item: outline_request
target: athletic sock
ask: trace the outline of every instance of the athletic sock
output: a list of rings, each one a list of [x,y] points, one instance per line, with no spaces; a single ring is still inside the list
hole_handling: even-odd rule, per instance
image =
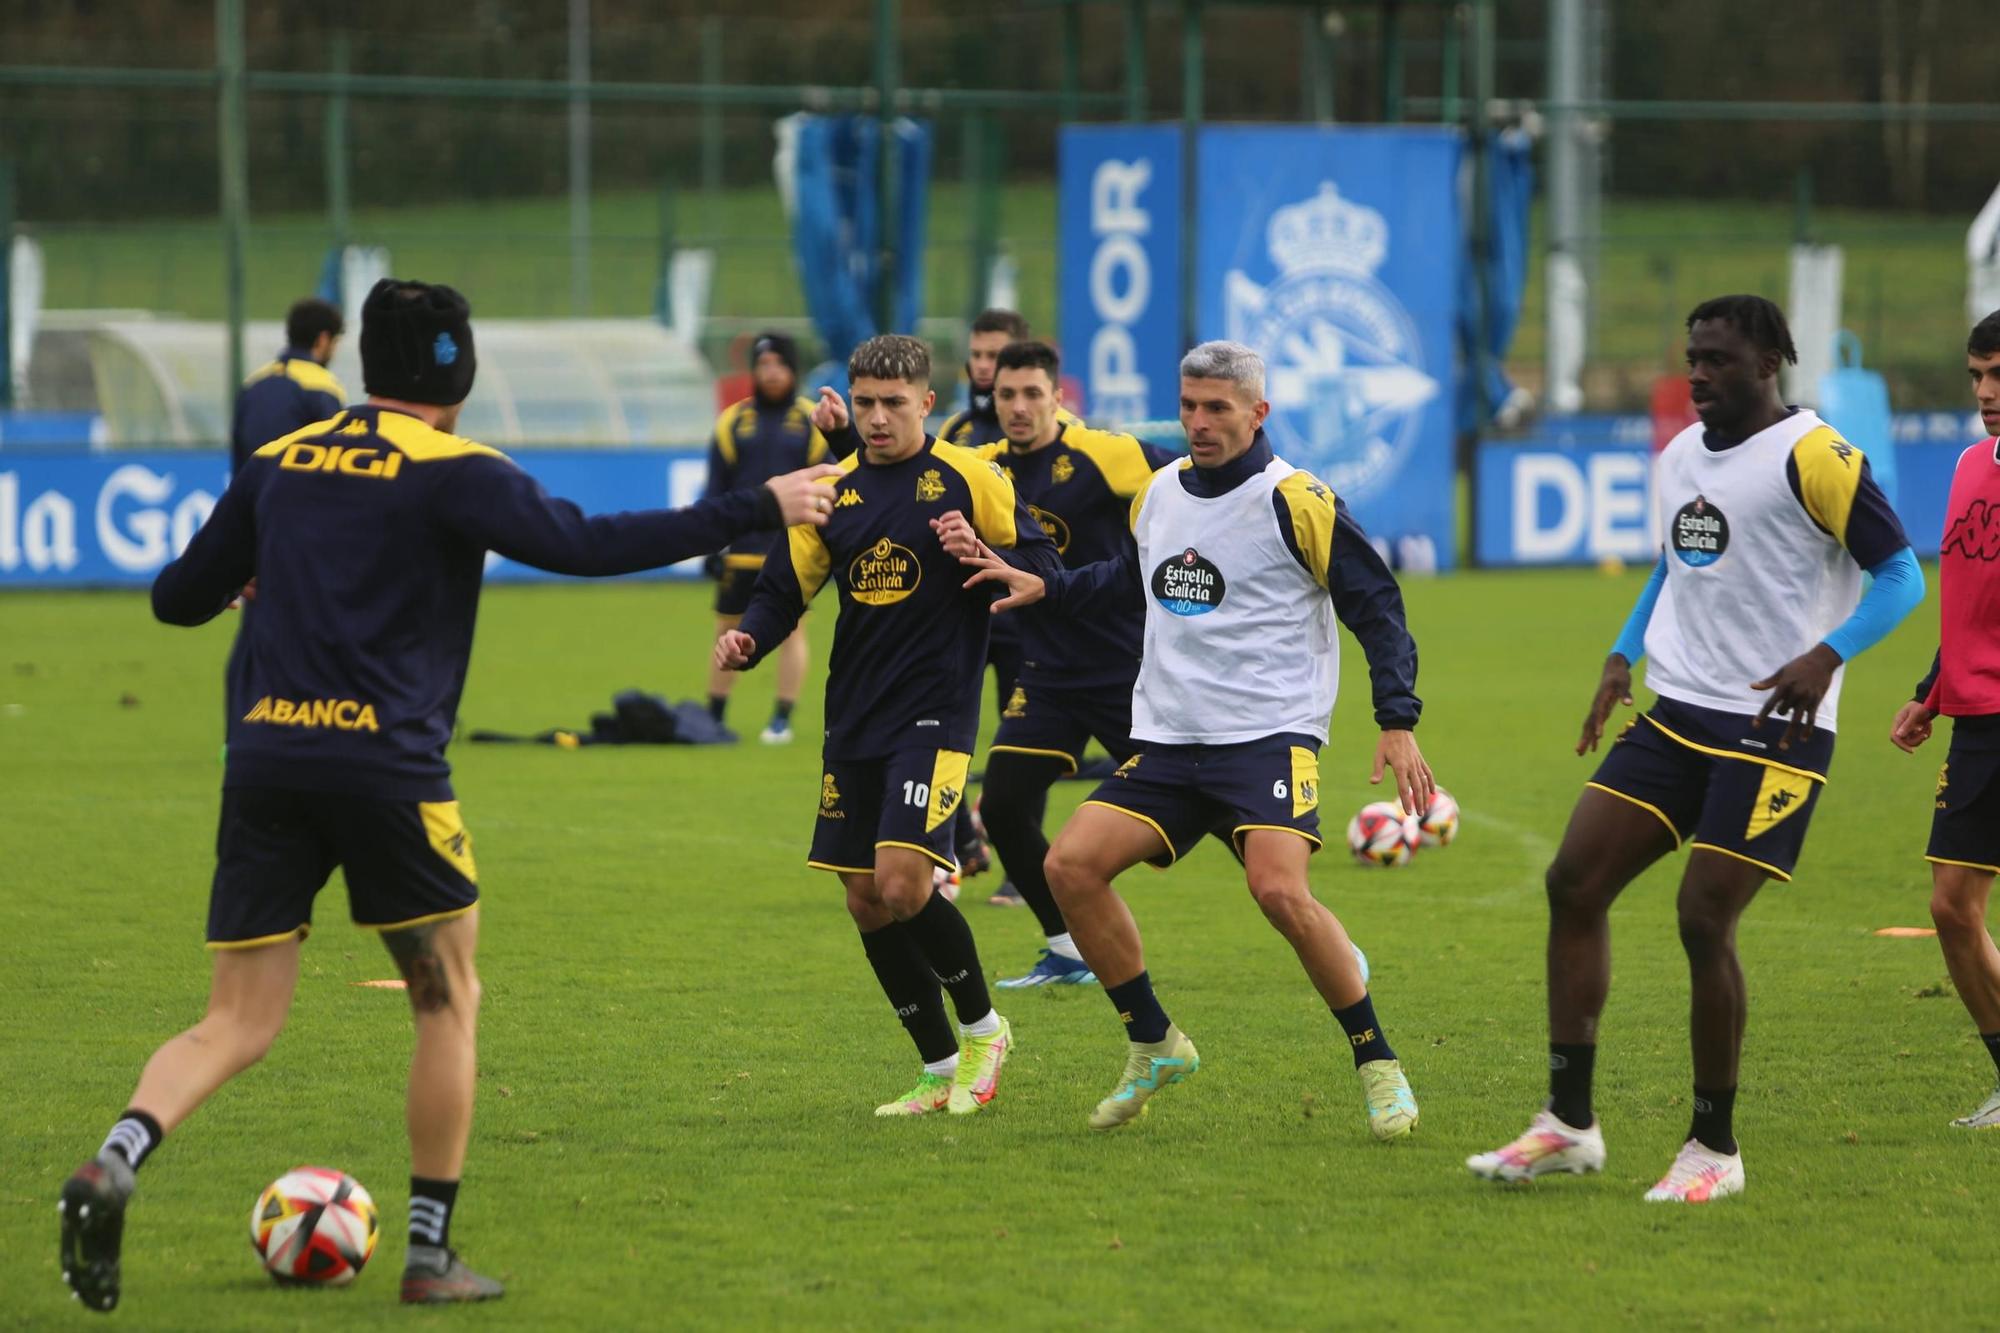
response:
[[[915,942],[938,982],[950,996],[960,1023],[975,1022],[993,1009],[971,929],[958,909],[940,893],[933,891],[920,911],[901,924]]]
[[[1052,955],[1073,961],[1082,962],[1081,955],[1070,934],[1065,932],[1058,934],[1051,934],[1046,937],[1047,945]]]
[[[1996,1076],[2000,1078],[2000,1032],[1979,1034],[1990,1056],[1994,1061],[1996,1068]]]
[[[716,723],[721,723],[724,719],[728,702],[728,696],[711,694],[708,700],[708,710],[711,717]]]
[[[1588,1129],[1595,1121],[1591,1098],[1595,1049],[1594,1043],[1567,1043],[1551,1042],[1549,1046],[1550,1094],[1549,1109],[1560,1120],[1575,1129]]]
[[[956,1059],[958,1046],[936,979],[912,937],[901,923],[893,923],[878,930],[860,933],[861,942],[882,989],[928,1067],[931,1063]]]
[[[1392,1060],[1396,1058],[1376,1019],[1370,995],[1364,993],[1363,998],[1355,1004],[1344,1009],[1333,1010],[1333,1015],[1343,1028],[1352,1047],[1356,1066],[1376,1060]]]
[[[155,1118],[143,1110],[129,1108],[112,1128],[102,1146],[99,1155],[109,1152],[121,1156],[135,1172],[163,1139],[165,1133]]]
[[[1134,1042],[1150,1044],[1163,1040],[1171,1026],[1170,1021],[1154,994],[1148,973],[1143,971],[1130,981],[1114,986],[1106,986],[1105,991],[1126,1027],[1129,1039]]]
[[[779,699],[774,702],[773,721],[789,721],[795,704],[792,700]]]
[[[995,1010],[989,1009],[986,1015],[972,1023],[961,1025],[964,1036],[985,1038],[997,1035],[1001,1029],[1001,1019]]]
[[[1732,1120],[1736,1088],[1706,1090],[1696,1086],[1693,1093],[1693,1115],[1689,1135],[1711,1151],[1727,1155],[1738,1152],[1738,1145],[1733,1135]]]
[[[414,1246],[422,1245],[442,1249],[449,1249],[449,1226],[460,1182],[428,1179],[412,1175],[410,1179],[410,1200],[408,1222],[408,1243]]]
[[[1004,753],[990,757],[981,804],[988,836],[1006,874],[1034,914],[1045,936],[1059,937],[1068,930],[1042,868],[1050,848],[1042,827],[1049,788],[1066,772],[1066,761],[1057,757]]]
[[[925,1062],[924,1067],[926,1073],[949,1079],[955,1077],[959,1062],[958,1053],[955,1049],[949,1056]]]

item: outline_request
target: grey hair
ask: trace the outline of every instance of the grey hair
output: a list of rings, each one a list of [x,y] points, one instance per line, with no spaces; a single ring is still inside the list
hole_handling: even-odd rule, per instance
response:
[[[1263,400],[1265,388],[1265,367],[1262,357],[1248,346],[1234,341],[1216,340],[1199,344],[1184,356],[1180,365],[1180,375],[1184,378],[1216,379],[1230,382],[1245,390],[1253,401]]]
[[[848,365],[849,381],[864,378],[902,381],[928,387],[931,371],[931,358],[929,346],[920,339],[906,335],[886,334],[867,339],[852,351]]]

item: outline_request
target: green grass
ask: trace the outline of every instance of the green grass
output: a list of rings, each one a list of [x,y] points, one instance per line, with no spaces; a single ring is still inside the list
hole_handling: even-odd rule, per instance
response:
[[[485,889],[480,1099],[455,1239],[510,1286],[505,1302],[462,1319],[483,1329],[675,1327],[1527,1327],[1960,1326],[1989,1318],[1990,1178],[1996,1144],[1945,1126],[1986,1092],[1992,1072],[1930,942],[1873,938],[1874,927],[1926,922],[1923,844],[1936,761],[1903,757],[1880,739],[1892,710],[1931,654],[1934,606],[1854,667],[1841,751],[1796,883],[1763,894],[1740,931],[1753,1005],[1738,1120],[1751,1182],[1744,1198],[1687,1212],[1639,1202],[1687,1127],[1686,981],[1673,920],[1674,861],[1636,883],[1615,911],[1616,973],[1598,1067],[1608,1173],[1507,1190],[1471,1180],[1460,1161],[1518,1132],[1543,1089],[1542,872],[1588,765],[1568,752],[1605,643],[1637,581],[1568,573],[1457,576],[1408,588],[1424,662],[1426,753],[1466,807],[1461,842],[1390,873],[1320,857],[1315,884],[1372,956],[1379,1009],[1425,1108],[1416,1139],[1386,1148],[1369,1140],[1338,1032],[1214,845],[1166,875],[1138,871],[1124,881],[1169,1011],[1201,1042],[1205,1071],[1132,1130],[1093,1136],[1083,1119],[1122,1061],[1119,1029],[1097,990],[1008,999],[1022,1045],[995,1106],[977,1119],[878,1122],[869,1108],[911,1081],[913,1055],[872,981],[832,879],[802,868],[820,772],[810,748],[558,750],[460,745],[454,757]],[[0,602],[0,994],[8,1024],[0,1055],[0,1328],[76,1324],[54,1264],[55,1192],[116,1116],[149,1050],[200,1014],[226,625],[190,633],[152,625],[139,594],[14,595]],[[406,1193],[400,1098],[409,1027],[400,996],[351,984],[394,974],[377,942],[345,924],[338,885],[323,894],[291,1024],[267,1060],[221,1091],[148,1164],[129,1222],[124,1324],[151,1329],[409,1328],[393,1303]],[[702,588],[627,585],[490,591],[461,719],[514,731],[578,722],[628,684],[697,696],[710,621]],[[302,1294],[271,1288],[246,1245],[248,1211],[262,1184],[304,1160],[348,1169],[385,1205],[385,1244],[353,1290]],[[1352,650],[1322,788],[1329,825],[1369,798],[1363,664]],[[974,880],[968,906],[990,973],[1020,968],[1039,942],[1027,913],[988,910]],[[772,685],[764,673],[743,682],[735,721],[758,724]],[[1068,784],[1052,805],[1052,828],[1085,792]]]
[[[1786,299],[1793,218],[1789,205],[1611,199],[1603,210],[1592,363],[1618,378],[1590,385],[1598,405],[1644,406],[1645,376],[1678,368],[1684,313],[1706,296],[1753,290]],[[1962,339],[1963,219],[1825,208],[1814,215],[1814,239],[1846,247],[1846,323],[1863,337],[1869,364],[1892,369],[1899,401],[1914,407],[1958,400]],[[486,317],[564,316],[572,313],[567,200],[553,197],[356,211],[355,239],[389,246],[397,270],[462,287]],[[221,231],[215,220],[39,226],[48,261],[48,305],[53,308],[134,307],[220,319],[224,300]],[[759,189],[684,196],[675,208],[675,233],[683,244],[711,246],[719,254],[712,309],[718,317],[745,320],[805,313],[776,192]],[[660,267],[660,204],[651,194],[600,194],[593,204],[591,314],[650,316]],[[330,238],[322,217],[295,214],[255,216],[247,258],[247,300],[252,313],[273,317],[315,281]],[[1023,310],[1037,328],[1054,329],[1057,319],[1055,190],[1047,182],[1012,182],[1003,190],[996,234],[1019,263]],[[954,182],[939,182],[933,192],[925,310],[938,316],[969,314],[972,193]],[[1519,368],[1538,368],[1543,354],[1542,219],[1537,207],[1523,314],[1509,361]]]

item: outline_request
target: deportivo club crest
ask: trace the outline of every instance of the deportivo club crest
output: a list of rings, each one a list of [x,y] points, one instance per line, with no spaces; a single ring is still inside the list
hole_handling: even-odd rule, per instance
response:
[[[1230,270],[1225,281],[1226,336],[1258,350],[1267,364],[1268,430],[1280,455],[1323,478],[1340,494],[1363,499],[1388,483],[1415,442],[1425,407],[1440,394],[1441,384],[1425,370],[1418,330],[1400,300],[1373,276],[1386,259],[1391,235],[1380,211],[1342,199],[1332,181],[1322,181],[1315,197],[1274,211],[1266,230],[1267,253],[1281,272],[1269,287],[1260,286],[1240,270]]]
[[[934,468],[926,471],[918,478],[915,490],[916,499],[920,502],[933,502],[940,499],[944,496],[946,489],[939,470]]]

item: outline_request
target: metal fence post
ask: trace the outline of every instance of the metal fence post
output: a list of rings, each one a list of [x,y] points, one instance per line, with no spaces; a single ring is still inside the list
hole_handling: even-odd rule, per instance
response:
[[[328,220],[334,246],[341,249],[349,243],[351,228],[351,204],[348,132],[349,128],[349,97],[343,86],[327,96],[325,111],[324,150]],[[351,69],[351,36],[346,30],[339,30],[331,36],[331,67],[334,74],[343,78]]]
[[[590,81],[590,36],[591,24],[589,0],[569,0],[569,79],[572,87],[569,102],[569,166],[571,281],[572,315],[587,318],[591,307],[590,237],[591,225],[591,149],[590,98],[584,88]]]
[[[0,410],[12,408],[14,401],[12,307],[11,298],[11,278],[15,212],[14,168],[11,161],[0,157]]]
[[[218,136],[227,329],[225,404],[232,404],[244,377],[243,341],[245,321],[245,252],[247,244],[248,209],[244,15],[243,0],[217,0],[215,12],[218,89]]]

